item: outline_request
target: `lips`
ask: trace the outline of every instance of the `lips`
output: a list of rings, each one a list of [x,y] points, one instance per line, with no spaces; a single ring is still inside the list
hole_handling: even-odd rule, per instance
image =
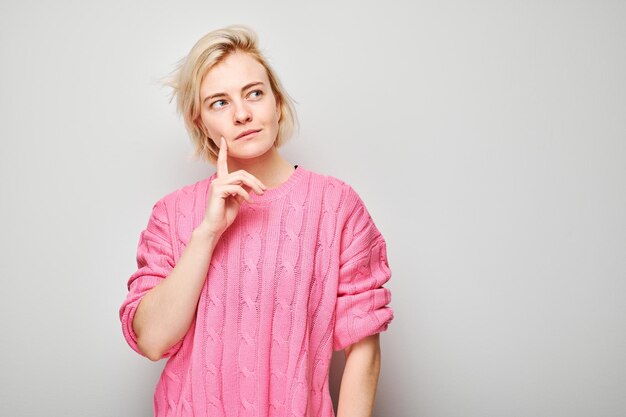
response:
[[[234,139],[239,139],[251,133],[259,132],[261,130],[259,129],[257,130],[248,130],[243,132],[238,136]]]

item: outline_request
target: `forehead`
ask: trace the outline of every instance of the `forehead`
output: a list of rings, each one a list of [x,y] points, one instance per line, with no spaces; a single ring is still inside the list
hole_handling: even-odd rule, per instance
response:
[[[243,86],[253,81],[259,81],[263,82],[268,86],[269,82],[265,68],[261,64],[248,54],[241,52],[235,52],[230,55],[221,62],[213,67],[204,77],[201,84],[200,89],[201,98],[214,94],[223,92],[228,93],[238,94]]]

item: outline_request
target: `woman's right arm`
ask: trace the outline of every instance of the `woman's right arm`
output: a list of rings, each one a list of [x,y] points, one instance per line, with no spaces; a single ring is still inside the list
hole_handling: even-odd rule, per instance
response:
[[[137,309],[132,325],[135,332],[140,350],[149,358],[154,361],[159,360],[168,349],[181,339],[187,332],[195,315],[198,302],[207,274],[213,251],[219,239],[219,235],[209,229],[204,222],[192,232],[190,240],[180,257],[176,265],[168,277],[144,295]]]
[[[208,270],[213,251],[224,231],[233,223],[244,200],[250,202],[249,190],[261,195],[267,187],[257,178],[243,170],[229,173],[227,163],[227,142],[222,138],[217,164],[217,175],[209,187],[207,206],[204,220],[193,231],[190,239],[174,268],[166,278],[143,296],[137,308],[132,324],[133,329],[137,337],[137,346],[149,358],[154,361],[158,360],[186,334],[196,313],[197,306]]]

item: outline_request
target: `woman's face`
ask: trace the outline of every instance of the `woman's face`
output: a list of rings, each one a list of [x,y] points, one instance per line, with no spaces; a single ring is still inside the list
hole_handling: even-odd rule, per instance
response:
[[[201,119],[211,140],[219,147],[221,135],[225,138],[228,146],[228,157],[250,159],[264,154],[272,148],[278,132],[280,113],[280,109],[273,94],[265,68],[247,53],[235,52],[210,70],[202,80],[200,88],[201,110]],[[243,133],[252,130],[258,132],[242,137],[238,137]]]

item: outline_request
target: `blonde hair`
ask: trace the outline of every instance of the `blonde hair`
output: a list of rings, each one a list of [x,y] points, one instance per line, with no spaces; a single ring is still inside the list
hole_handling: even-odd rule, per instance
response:
[[[273,92],[281,111],[277,136],[273,146],[279,147],[298,129],[298,122],[293,100],[286,92],[277,76],[257,46],[257,34],[250,28],[243,25],[231,25],[208,33],[198,40],[189,53],[177,63],[176,69],[166,78],[162,79],[163,84],[172,88],[172,93],[169,102],[176,98],[178,112],[183,116],[186,128],[195,146],[194,155],[215,165],[219,149],[208,135],[203,126],[200,116],[201,109],[200,88],[203,77],[216,65],[233,53],[239,51],[249,54],[265,68]]]

